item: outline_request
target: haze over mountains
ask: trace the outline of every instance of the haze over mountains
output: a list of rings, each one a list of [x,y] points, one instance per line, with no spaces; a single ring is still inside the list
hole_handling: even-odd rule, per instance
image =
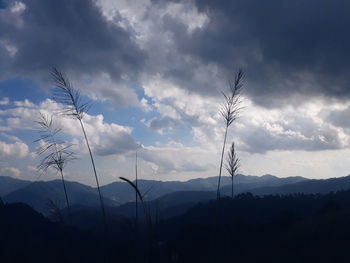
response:
[[[145,200],[148,201],[153,210],[161,211],[163,217],[167,218],[184,212],[189,208],[200,202],[204,202],[215,198],[217,183],[217,177],[211,177],[207,178],[198,178],[183,182],[177,181],[167,181],[139,180],[138,184],[141,192],[145,194]],[[311,194],[326,193],[350,189],[350,176],[327,179],[309,179],[301,177],[294,177],[280,178],[272,175],[256,176],[248,176],[239,174],[235,179],[234,188],[235,194],[247,192],[257,195],[266,195],[275,194],[282,195],[296,193],[304,193]],[[64,194],[62,188],[62,182],[59,180],[33,182],[15,179],[10,177],[0,176],[0,195],[4,201],[9,203],[22,202],[27,204],[45,215],[50,215],[49,199],[59,206],[64,209],[65,203]],[[123,182],[115,182],[101,187],[104,198],[105,205],[117,213],[122,215],[129,216],[133,215],[134,211],[133,201],[135,200],[135,193],[127,183]],[[95,188],[78,183],[68,181],[67,185],[70,201],[73,206],[80,206],[93,208],[98,207],[99,203],[97,192]],[[231,179],[228,177],[223,177],[222,184],[222,195],[231,195]]]

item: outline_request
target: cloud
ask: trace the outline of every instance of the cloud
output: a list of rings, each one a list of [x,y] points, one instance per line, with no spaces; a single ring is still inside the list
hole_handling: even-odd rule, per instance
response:
[[[207,171],[211,170],[215,167],[210,159],[211,153],[207,150],[196,147],[188,147],[181,145],[170,145],[168,146],[157,147],[155,146],[149,146],[145,147],[139,151],[139,156],[150,165],[154,169],[156,173],[166,176],[167,174],[176,173],[187,173],[194,172],[194,173]]]
[[[283,177],[292,176],[303,176],[309,178],[315,178],[315,179],[336,177],[348,175],[348,164],[350,160],[350,149],[343,149],[341,150],[335,150],[313,151],[314,152],[306,151],[272,151],[265,154],[256,154],[240,153],[241,165],[241,173],[254,175],[273,174]]]
[[[350,122],[349,118],[350,114],[350,107],[346,107],[348,108],[335,110],[333,111],[328,113],[328,115],[326,119],[329,123],[331,123],[336,126],[348,129],[350,128]]]
[[[340,100],[350,98],[348,77],[350,67],[347,58],[350,37],[345,32],[350,23],[347,14],[350,8],[350,4],[343,0],[336,5],[328,2],[315,0],[299,3],[291,0],[283,1],[272,0],[263,4],[256,0],[247,2],[242,0],[226,1],[168,1],[142,1],[142,11],[136,11],[136,6],[120,6],[119,1],[114,5],[109,1],[104,1],[106,10],[115,7],[124,10],[119,15],[129,22],[128,27],[138,36],[137,42],[147,54],[148,59],[140,82],[145,85],[149,79],[158,74],[165,81],[179,88],[205,96],[219,96],[219,91],[226,88],[226,78],[232,76],[234,68],[243,67],[247,73],[245,94],[256,103],[265,107],[282,107],[287,104],[297,105],[300,101],[304,101],[311,97],[332,97]]]
[[[178,24],[174,21],[168,23],[168,30],[173,31],[177,49],[182,53],[198,59],[204,64],[213,63],[224,69],[231,70],[233,65],[245,67],[250,84],[247,92],[254,101],[265,106],[275,105],[280,106],[286,103],[292,103],[293,94],[303,94],[304,97],[324,95],[339,98],[350,95],[348,76],[350,65],[347,58],[349,51],[347,47],[350,43],[350,37],[345,32],[350,23],[347,13],[350,9],[348,1],[340,1],[335,5],[327,1],[310,1],[299,3],[291,0],[285,1],[272,0],[263,4],[256,0],[250,1],[236,0],[234,1],[195,1],[199,12],[207,14],[209,22],[206,26],[192,34],[184,34]],[[210,93],[209,89],[202,92]]]
[[[272,0],[262,4],[256,0],[249,1],[237,0],[228,2],[200,1],[151,1],[147,0],[115,1],[106,0],[90,1],[47,1],[29,0],[31,1],[9,3],[7,9],[1,9],[0,61],[8,61],[0,64],[2,78],[16,75],[47,78],[47,71],[53,64],[67,72],[77,84],[91,97],[97,99],[109,99],[119,106],[136,105],[142,107],[132,86],[136,84],[144,87],[156,76],[173,86],[203,96],[218,97],[226,87],[226,78],[233,75],[233,69],[241,66],[246,70],[247,96],[256,103],[265,107],[282,107],[287,104],[297,105],[298,101],[313,97],[332,97],[342,100],[350,97],[348,77],[350,67],[347,58],[350,37],[345,32],[350,23],[347,15],[350,7],[346,1],[342,0],[336,5],[328,2],[314,0],[297,4],[293,0],[283,1]]]
[[[262,4],[257,0],[247,1],[240,0],[228,1],[122,1],[101,0],[97,1],[48,1],[31,0],[23,2],[16,1],[0,11],[0,61],[7,61],[0,64],[2,78],[15,75],[47,78],[47,71],[53,64],[64,70],[92,97],[99,99],[109,99],[122,106],[139,104],[135,91],[129,88],[132,82],[145,86],[155,75],[179,88],[205,96],[219,96],[219,91],[226,88],[226,78],[231,75],[233,69],[241,66],[247,71],[247,84],[246,95],[256,103],[265,107],[282,107],[286,104],[295,104],[310,97],[333,97],[339,99],[345,99],[350,97],[348,76],[350,67],[347,57],[350,38],[345,32],[350,24],[348,13],[350,6],[347,1],[342,0],[336,5],[327,1],[313,0],[301,3],[290,0],[284,1],[272,0]]]
[[[5,79],[11,77],[29,77],[48,82],[48,71],[54,66],[68,73],[77,85],[82,86],[86,93],[92,96],[113,100],[118,105],[125,106],[124,99],[126,99],[126,103],[136,104],[137,100],[136,96],[132,89],[125,88],[126,83],[135,79],[144,64],[146,56],[142,50],[136,44],[133,35],[116,23],[112,23],[106,20],[94,0],[82,0],[72,1],[66,0],[57,2],[53,0],[46,1],[34,0],[7,2],[7,8],[0,10],[0,79]],[[114,21],[120,20],[116,14]]]
[[[206,169],[212,171],[222,144],[224,128],[219,112],[221,94],[227,87],[226,77],[232,76],[236,67],[242,67],[246,71],[244,98],[246,105],[241,118],[232,127],[229,134],[228,144],[234,139],[241,154],[251,160],[258,156],[275,156],[283,152],[287,159],[291,151],[307,157],[310,151],[331,154],[332,150],[345,150],[350,147],[349,130],[349,74],[348,49],[350,38],[346,33],[350,23],[349,14],[350,4],[343,0],[335,4],[323,0],[319,1],[313,0],[303,2],[270,0],[263,3],[257,0],[209,1],[104,0],[50,1],[29,0],[25,1],[7,1],[7,8],[0,9],[0,80],[18,76],[27,77],[46,83],[49,69],[54,65],[66,72],[77,88],[94,100],[109,101],[108,106],[138,106],[143,111],[142,121],[147,127],[160,133],[160,142],[150,142],[144,151],[144,160],[152,169],[162,173],[192,174]],[[103,114],[87,114],[84,120],[93,150],[98,155],[115,159],[135,150],[136,143],[132,136],[133,128],[106,120]],[[34,122],[39,111],[53,113],[60,107],[49,99],[35,105],[28,100],[18,101],[2,98],[0,104],[6,105],[0,112],[0,131],[36,130]],[[56,118],[57,124],[63,127],[65,139],[73,141],[78,151],[87,153],[77,122],[66,118]],[[170,145],[173,140],[183,146]],[[128,173],[125,163],[124,172]],[[248,163],[254,167],[254,161]]]
[[[150,112],[152,111],[152,107],[149,103],[149,102],[146,98],[142,98],[140,102],[141,104],[141,109],[145,112]]]
[[[93,149],[100,155],[105,155],[122,154],[134,149],[136,149],[136,143],[131,135],[132,129],[128,127],[122,126],[115,123],[105,123],[103,115],[100,114],[95,116],[93,115],[86,114],[83,121],[84,121],[86,131]],[[36,105],[29,101],[19,102],[14,107],[4,110],[0,110],[0,116],[5,125],[10,130],[34,130],[38,131],[39,127],[36,122],[40,116],[40,112],[49,115],[55,115],[61,109],[61,105],[49,99],[47,99]],[[62,133],[69,136],[73,140],[79,144],[75,148],[81,151],[86,152],[85,144],[81,137],[81,132],[79,124],[76,120],[62,116],[56,116],[53,119],[56,126],[62,129]]]
[[[265,153],[269,151],[294,150],[319,151],[331,149],[343,149],[350,146],[350,137],[346,128],[333,123],[338,119],[332,116],[347,108],[347,104],[342,103],[335,100],[315,99],[300,103],[296,106],[292,105],[277,109],[269,109],[256,105],[247,97],[243,97],[244,107],[241,117],[233,124],[229,134],[229,141],[233,140],[237,141],[238,150],[253,153]],[[145,122],[151,128],[161,131],[168,136],[172,135],[168,130],[178,126],[183,127],[189,127],[194,141],[203,147],[214,151],[222,143],[224,130],[223,122],[219,112],[220,100],[210,99],[194,94],[189,93],[185,90],[168,85],[167,82],[150,82],[145,88],[146,94],[155,100],[154,106],[161,116]],[[342,115],[342,120],[346,121],[347,109]],[[160,106],[166,103],[166,107]]]
[[[89,138],[91,140],[94,151],[98,154],[102,156],[127,153],[132,150],[136,150],[137,145],[131,135],[132,128],[122,126],[114,123],[108,124],[104,122],[103,115],[99,115],[95,116],[87,115],[84,120]]]
[[[18,107],[23,107],[34,108],[36,105],[28,100],[28,99],[23,100],[25,101],[14,101],[14,105]]]
[[[3,176],[16,177],[20,176],[21,172],[19,169],[12,167],[0,167],[0,175]]]
[[[166,117],[156,118],[153,119],[146,123],[147,126],[152,129],[157,131],[162,134],[163,134],[164,129],[171,129],[176,126],[180,124],[179,121],[173,119],[167,116]]]
[[[28,144],[22,143],[24,142],[7,143],[3,141],[0,141],[0,157],[3,158],[23,158],[29,155],[29,149],[27,145]]]
[[[83,87],[85,94],[91,98],[95,100],[108,101],[112,102],[112,106],[121,106],[125,107],[130,106],[136,106],[143,107],[142,102],[139,102],[137,95],[134,89],[128,87],[128,84],[123,81],[116,82],[116,81],[112,79],[110,75],[106,73],[101,73],[90,76],[84,76],[82,81],[78,81],[77,80],[78,84],[77,88]]]
[[[350,147],[350,137],[346,130],[327,121],[326,115],[332,112],[336,112],[339,107],[344,107],[339,103],[331,103],[327,105],[321,100],[315,100],[301,104],[297,107],[286,107],[282,110],[272,109],[267,109],[250,104],[245,110],[242,117],[232,129],[239,141],[239,147],[241,150],[253,153],[264,153],[268,151],[279,150],[295,150],[318,151],[330,149],[344,149]]]
[[[0,105],[8,105],[10,102],[8,97],[3,97],[0,101]]]
[[[42,70],[46,71],[53,65],[67,69],[71,69],[78,73],[90,73],[104,71],[110,73],[116,80],[129,69],[131,73],[139,67],[144,57],[142,53],[133,42],[129,33],[116,25],[112,25],[105,20],[100,11],[93,1],[80,0],[76,1],[45,1],[31,0],[21,4],[26,7],[21,12],[22,26],[17,26],[7,22],[3,24],[0,37],[7,39],[18,48],[18,52],[13,60],[11,61],[18,73],[27,73],[31,71]],[[10,16],[19,12],[13,12],[14,6],[10,5],[8,9],[2,10],[2,17]]]

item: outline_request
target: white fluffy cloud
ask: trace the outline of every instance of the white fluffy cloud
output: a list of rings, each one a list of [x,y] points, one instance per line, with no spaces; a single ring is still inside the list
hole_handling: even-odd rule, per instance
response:
[[[337,172],[339,176],[344,174],[346,167],[337,166],[337,158],[341,158],[341,152],[347,154],[350,142],[346,124],[328,122],[327,118],[333,114],[346,111],[349,105],[339,103],[332,101],[327,104],[319,99],[300,104],[298,108],[288,106],[281,110],[258,107],[244,97],[245,107],[241,117],[232,127],[227,143],[234,139],[242,161],[242,167],[241,172],[252,174],[270,173],[280,175],[300,175],[312,177],[317,173],[321,176],[331,176],[332,170]],[[167,180],[216,175],[219,161],[219,152],[222,145],[224,126],[218,111],[219,100],[209,100],[196,94],[189,93],[174,86],[162,85],[154,85],[150,84],[145,87],[147,95],[153,99],[152,108],[158,111],[162,118],[168,118],[177,122],[166,125],[188,125],[192,142],[187,144],[180,140],[176,141],[172,136],[171,132],[164,130],[164,136],[168,137],[168,141],[147,146],[140,150],[140,175],[145,178],[155,179],[152,175],[159,179]],[[131,135],[132,128],[119,125],[115,123],[106,123],[102,114],[96,115],[86,114],[84,121],[94,152],[100,156],[99,161],[103,168],[102,172],[107,176],[104,182],[109,182],[119,176],[128,176],[134,160],[131,154],[136,148],[136,144]],[[35,122],[39,112],[50,113],[57,112],[59,105],[48,99],[35,106],[30,102],[18,102],[8,109],[0,110],[0,116],[4,124],[12,131],[23,129],[37,130]],[[0,156],[23,157],[28,156],[29,152],[28,146],[18,138],[5,133],[1,135],[12,143],[0,141]],[[62,127],[65,133],[81,152],[87,152],[82,140],[78,123],[74,120],[67,118],[55,117],[56,124]],[[18,170],[6,169],[7,173],[20,175]],[[327,166],[327,157],[332,161]],[[116,159],[111,159],[112,156],[121,156]],[[312,164],[308,162],[304,160],[312,160]],[[116,175],[115,167],[119,167]]]
[[[235,129],[243,151],[244,150],[252,153],[257,152],[264,152],[274,150],[303,150],[312,151],[332,149],[342,149],[350,147],[350,137],[346,130],[342,127],[337,126],[328,121],[326,115],[331,113],[344,106],[344,104],[335,102],[329,102],[318,100],[311,100],[308,102],[302,103],[297,107],[288,106],[282,109],[267,109],[255,106],[251,103],[246,108],[241,119],[237,123]]]
[[[56,126],[62,128],[62,133],[70,136],[71,138],[80,145],[76,145],[76,149],[85,149],[84,143],[81,138],[81,129],[78,122],[76,120],[62,116],[57,116],[57,114],[62,107],[50,99],[47,99],[36,106],[34,103],[28,101],[16,102],[14,107],[0,111],[0,116],[5,127],[11,130],[38,130],[39,128],[36,122],[38,120],[40,112],[46,114],[55,116],[53,119]],[[103,115],[100,114],[95,116],[86,114],[84,118],[85,129],[90,140],[91,145],[97,154],[104,155],[122,154],[134,149],[135,149],[136,145],[131,135],[132,129],[128,127],[123,126],[113,123],[105,123]],[[17,141],[14,145],[18,148],[23,145]],[[3,151],[9,151],[4,144]]]
[[[150,146],[143,148],[140,152],[140,156],[146,161],[152,163],[158,167],[157,172],[164,174],[178,172],[203,172],[209,170],[213,168],[211,163],[208,163],[208,160],[212,157],[212,153],[204,149],[197,147],[186,147],[182,145],[173,145],[175,144],[164,147]]]
[[[229,140],[235,139],[240,150],[252,153],[262,153],[277,150],[302,150],[313,151],[331,149],[344,149],[350,147],[350,138],[347,128],[347,117],[348,105],[335,100],[327,101],[327,99],[315,99],[304,102],[300,102],[298,106],[287,106],[277,109],[268,109],[256,105],[246,97],[242,97],[244,110],[241,117],[232,125]],[[153,105],[162,117],[152,119],[147,123],[150,128],[163,131],[167,128],[183,124],[191,129],[193,139],[204,147],[215,147],[221,143],[224,127],[222,119],[219,113],[220,99],[209,98],[188,92],[157,76],[147,83],[144,87],[146,95],[153,98],[155,102]]]
[[[0,141],[0,157],[3,158],[23,158],[29,155],[29,149],[27,145],[27,144],[18,141],[13,143],[7,143],[3,141]]]
[[[0,176],[5,176],[16,177],[20,176],[21,172],[19,169],[12,167],[0,167]]]

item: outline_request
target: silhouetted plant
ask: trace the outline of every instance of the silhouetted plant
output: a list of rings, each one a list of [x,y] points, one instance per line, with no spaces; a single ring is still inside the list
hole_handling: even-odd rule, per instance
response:
[[[148,191],[142,195],[138,187],[135,183],[124,177],[118,177],[122,180],[128,183],[134,190],[136,194],[141,202],[145,218],[146,218],[146,223],[148,226],[149,230],[148,235],[149,233],[149,253],[148,258],[149,256],[149,262],[152,262],[152,256],[153,244],[155,237],[155,230],[153,227],[152,219],[150,209],[150,207],[146,205],[145,200],[144,202],[144,197],[147,193]],[[138,229],[135,230],[138,231]]]
[[[138,149],[136,149],[135,154],[135,184],[137,190],[138,188]],[[135,224],[136,230],[138,227],[138,194],[136,190],[135,192]]]
[[[81,97],[80,91],[74,88],[72,84],[66,76],[61,72],[54,67],[50,73],[50,74],[55,86],[53,94],[54,100],[64,106],[60,113],[66,116],[71,117],[79,122],[82,131],[88,150],[91,162],[96,183],[98,191],[104,224],[106,235],[107,233],[107,223],[105,209],[104,204],[97,173],[94,158],[91,149],[89,141],[84,127],[83,118],[85,114],[91,106],[91,101],[84,102]]]
[[[69,149],[72,146],[56,139],[57,134],[62,130],[53,126],[53,121],[52,116],[48,116],[40,113],[39,121],[37,121],[41,129],[40,131],[40,138],[35,141],[41,144],[37,150],[37,155],[45,155],[38,166],[38,168],[41,172],[45,172],[51,167],[58,171],[60,173],[64,191],[68,212],[70,223],[72,223],[72,219],[69,199],[68,197],[64,175],[63,171],[67,163],[75,159],[75,153]]]
[[[235,75],[234,80],[229,80],[229,93],[227,94],[223,92],[222,93],[225,99],[224,104],[220,112],[225,122],[225,130],[224,139],[221,156],[219,173],[217,191],[217,199],[221,198],[220,197],[220,187],[222,171],[223,161],[225,149],[228,130],[230,126],[239,116],[241,109],[240,103],[241,103],[240,99],[240,95],[243,87],[242,80],[243,82],[244,74],[241,68]]]
[[[141,202],[144,213],[145,216],[149,224],[150,223],[151,225],[151,218],[148,210],[147,209],[146,205],[144,201],[144,195],[142,195],[138,187],[135,183],[124,177],[118,177],[122,180],[128,183],[134,190],[138,198]]]
[[[231,177],[231,196],[233,199],[234,195],[234,188],[233,190],[234,182],[234,178],[237,174],[237,172],[240,166],[240,161],[235,150],[235,145],[233,141],[229,152],[228,153],[226,165],[226,169]]]

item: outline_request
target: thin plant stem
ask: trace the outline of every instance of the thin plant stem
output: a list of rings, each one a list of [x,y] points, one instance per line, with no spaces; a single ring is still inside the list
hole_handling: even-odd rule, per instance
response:
[[[72,224],[72,217],[70,205],[67,192],[66,185],[63,173],[63,170],[60,170],[61,178],[62,182],[65,195],[67,205],[68,213],[71,226]]]
[[[143,211],[144,209],[144,214],[151,228],[152,222],[151,216],[150,214],[147,210],[147,208],[144,200],[144,196],[143,196],[138,188],[135,183],[134,183],[128,179],[124,177],[118,177],[122,180],[126,182],[135,190],[136,194],[140,200],[142,205]]]
[[[81,118],[78,118],[84,137],[89,153],[90,158],[93,169],[94,174],[98,191],[100,203],[102,214],[103,219],[104,231],[105,238],[107,238],[108,232],[107,222],[106,217],[105,209],[102,195],[98,178],[95,164],[94,159],[92,153],[87,135]],[[104,254],[104,261],[106,262],[110,261],[108,259],[108,255],[106,245],[106,241],[104,238],[104,244],[103,248]]]
[[[219,174],[218,178],[217,195],[217,200],[221,199],[220,198],[220,189],[222,170],[223,161],[228,130],[230,126],[239,116],[241,110],[240,103],[241,103],[240,99],[240,95],[243,85],[242,83],[244,75],[243,71],[240,69],[235,75],[234,80],[229,81],[229,87],[230,89],[228,94],[222,92],[225,99],[225,102],[220,112],[225,122],[225,129],[224,142],[221,155]]]
[[[136,190],[135,193],[135,221],[136,231],[138,227],[138,196]],[[135,159],[135,175],[136,179],[135,180],[136,187],[138,190],[138,153],[136,148]]]
[[[102,213],[103,217],[105,232],[107,235],[107,223],[105,209],[102,195],[98,178],[95,164],[94,160],[87,135],[82,121],[80,118],[79,121],[85,140],[86,144],[88,149],[91,162],[93,169],[94,174],[99,195],[100,202],[101,208]]]
[[[66,185],[65,181],[62,167],[59,168],[59,169],[61,176],[61,178],[63,186],[65,196],[68,212],[69,219],[71,226],[72,224],[72,216],[71,212],[70,205],[67,192]],[[50,135],[54,144],[55,151],[57,159],[59,158],[58,150],[56,142],[52,133],[50,133]]]
[[[98,191],[104,226],[105,237],[107,237],[108,232],[106,214],[102,195],[99,182],[94,159],[86,132],[84,126],[82,119],[91,106],[91,101],[83,102],[81,96],[80,91],[74,88],[68,78],[57,69],[54,67],[50,73],[53,81],[55,85],[54,94],[54,100],[64,106],[62,110],[59,110],[61,114],[78,120],[80,124],[83,135],[88,149],[91,162]],[[105,259],[106,263],[108,260],[107,255],[106,246],[104,246]]]
[[[221,178],[223,162],[224,155],[226,142],[228,129],[228,126],[226,126],[224,138],[224,142],[223,144],[221,157],[219,173],[218,183],[217,190],[217,199],[220,199],[220,188]]]
[[[53,149],[41,162],[38,166],[39,170],[46,171],[49,167],[53,167],[55,169],[60,172],[64,192],[67,206],[70,224],[72,224],[72,218],[70,206],[63,170],[67,162],[75,160],[74,153],[67,149],[71,146],[66,146],[62,147],[62,143],[56,141],[55,137],[61,130],[53,127],[53,122],[52,118],[40,113],[40,118],[37,122],[43,130],[41,131],[42,133],[41,138],[35,141],[40,141],[42,140],[46,143],[38,149],[38,154],[43,154]],[[60,145],[60,148],[57,146]]]
[[[231,194],[232,200],[234,197],[234,188],[233,177],[231,177]]]

